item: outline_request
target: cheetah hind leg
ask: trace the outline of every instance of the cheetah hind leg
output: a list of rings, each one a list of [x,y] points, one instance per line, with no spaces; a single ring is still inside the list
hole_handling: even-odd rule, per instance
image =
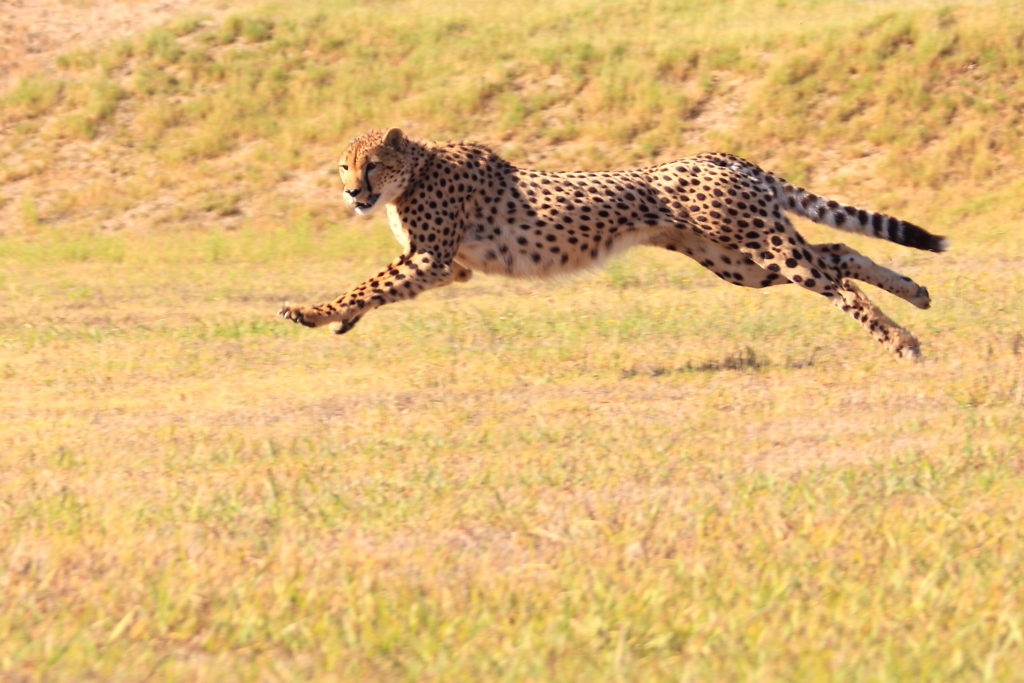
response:
[[[782,277],[776,272],[769,272],[736,249],[718,244],[703,236],[688,230],[674,229],[670,232],[659,234],[647,240],[644,244],[685,254],[716,275],[730,284],[752,288],[761,288],[777,285],[789,284],[789,281]]]
[[[812,250],[823,256],[839,273],[841,277],[857,279],[880,288],[902,298],[920,309],[930,308],[930,296],[927,288],[919,285],[908,277],[882,266],[842,243],[812,245]]]
[[[862,293],[851,281],[843,279],[839,284],[836,297],[832,298],[833,304],[859,321],[885,348],[899,357],[915,360],[920,359],[920,344],[913,334],[893,321]]]
[[[894,322],[867,298],[825,255],[803,240],[784,216],[777,222],[776,235],[762,243],[755,240],[738,243],[727,233],[716,229],[708,222],[711,234],[705,235],[725,248],[734,248],[766,271],[779,274],[783,280],[793,282],[808,290],[824,296],[857,321],[880,343],[893,354],[903,358],[917,358],[920,354],[918,341],[911,333]]]
[[[923,308],[927,307],[927,290],[901,275],[876,264],[845,245],[803,245],[820,270],[813,274],[809,265],[792,269],[799,276],[794,280],[808,288],[807,279],[817,273],[819,282],[810,285],[811,290],[826,295],[836,306],[856,319],[887,349],[899,357],[917,359],[920,355],[919,343],[914,335],[894,322],[861,292],[848,278],[854,277],[878,286]],[[786,284],[790,282],[770,260],[763,265],[755,262],[761,255],[753,251],[746,254],[733,244],[721,244],[684,228],[658,235],[646,241],[647,245],[660,247],[686,254],[731,284],[755,288]],[[828,292],[821,287],[824,282],[830,282],[832,286]]]
[[[777,224],[781,239],[770,238],[763,245],[756,241],[740,244],[737,248],[753,261],[767,270],[780,273],[786,279],[827,298],[843,311],[855,319],[885,348],[899,357],[917,359],[920,355],[919,341],[910,332],[900,326],[887,316],[872,302],[817,249],[803,240],[784,216]],[[711,235],[716,241],[731,243],[729,235]],[[862,257],[863,261],[873,265],[876,276],[881,267]]]
[[[687,230],[675,230],[652,237],[646,244],[686,254],[730,284],[754,288],[790,284],[779,273],[766,270],[736,249],[718,244],[705,237]],[[830,264],[842,278],[859,280],[880,288],[905,300],[919,308],[926,309],[931,305],[928,289],[919,285],[908,277],[880,265],[845,244],[839,243],[807,245],[810,252],[818,257],[818,266],[823,270],[827,270]]]

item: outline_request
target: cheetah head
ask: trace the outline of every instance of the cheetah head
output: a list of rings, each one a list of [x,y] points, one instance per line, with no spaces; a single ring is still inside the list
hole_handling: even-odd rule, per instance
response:
[[[411,173],[408,155],[408,141],[399,129],[393,128],[386,131],[375,130],[353,139],[339,161],[339,172],[344,188],[343,193],[346,200],[354,209],[357,214],[366,215],[382,204],[391,203],[403,193]]]

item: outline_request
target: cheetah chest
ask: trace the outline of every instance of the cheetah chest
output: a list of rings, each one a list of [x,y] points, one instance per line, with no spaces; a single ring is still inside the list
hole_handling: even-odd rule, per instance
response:
[[[407,251],[410,246],[410,242],[409,235],[401,219],[395,206],[391,204],[386,204],[386,212],[389,226],[393,235],[402,248]]]

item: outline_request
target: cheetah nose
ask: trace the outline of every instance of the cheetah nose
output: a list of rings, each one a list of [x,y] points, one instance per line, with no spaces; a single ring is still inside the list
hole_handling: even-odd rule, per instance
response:
[[[354,188],[352,189],[345,189],[345,193],[351,197],[354,198],[359,195],[360,191],[361,191],[360,188]]]

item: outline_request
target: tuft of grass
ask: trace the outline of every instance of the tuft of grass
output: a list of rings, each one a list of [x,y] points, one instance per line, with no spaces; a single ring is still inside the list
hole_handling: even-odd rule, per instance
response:
[[[20,217],[23,223],[29,227],[38,227],[41,222],[38,205],[34,198],[30,196],[26,196],[22,198],[20,206]]]
[[[179,43],[180,34],[176,31],[159,28],[150,31],[143,36],[138,46],[139,54],[151,64],[157,67],[165,67],[177,63],[184,53],[184,49]]]
[[[81,137],[92,139],[98,134],[100,126],[112,119],[120,101],[126,97],[127,93],[114,83],[101,77],[78,91],[75,98],[81,102],[80,106],[71,114],[65,118],[65,124],[72,134]]]
[[[273,36],[275,23],[273,19],[262,17],[245,18],[242,22],[237,34],[244,40],[251,43],[255,43],[270,40]]]
[[[0,99],[0,104],[8,116],[16,119],[36,117],[48,112],[58,103],[63,87],[62,82],[41,76],[28,76],[20,79],[15,86]]]

